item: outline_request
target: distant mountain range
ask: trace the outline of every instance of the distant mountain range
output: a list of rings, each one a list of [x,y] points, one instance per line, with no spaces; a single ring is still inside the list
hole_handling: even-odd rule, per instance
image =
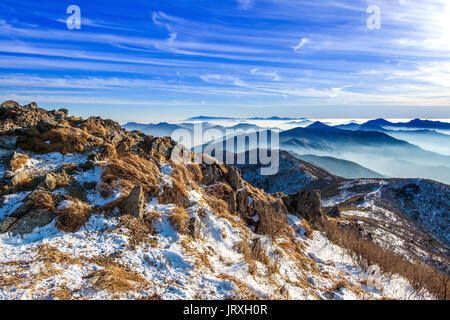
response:
[[[438,121],[415,119],[408,122],[399,122],[395,123],[381,118],[373,120],[370,120],[362,124],[353,123],[342,125],[335,126],[338,128],[345,129],[358,130],[371,129],[369,128],[376,129],[400,128],[423,129],[433,129],[450,130],[450,123]]]
[[[446,123],[438,121],[433,121],[416,119],[405,123],[394,123],[381,119],[375,119],[362,124],[351,123],[344,125],[338,125],[334,127],[349,130],[376,131],[383,132],[395,138],[403,140],[416,145],[426,150],[437,152],[446,155],[450,155],[450,123]]]
[[[301,159],[308,161],[338,176],[346,178],[375,178],[388,177],[411,178],[425,178],[450,183],[450,136],[441,132],[446,130],[450,124],[442,122],[416,119],[409,122],[395,123],[382,119],[375,119],[362,124],[352,123],[344,125],[330,126],[321,122],[315,122],[305,127],[298,127],[284,131],[276,130],[279,134],[280,141],[279,148],[287,151]],[[238,123],[231,127],[226,127],[205,121],[201,123],[203,130],[214,129],[214,134],[199,141],[183,142],[189,148],[203,144],[203,149],[217,147],[226,148],[226,142],[237,144],[237,137],[228,137],[225,141],[221,141],[229,129],[253,130],[258,131],[264,128],[257,125],[245,122]],[[194,129],[194,123],[186,122],[177,124],[169,123],[148,124],[128,123],[123,127],[129,130],[139,130],[146,134],[154,136],[171,136],[176,129],[183,129],[192,134]],[[251,139],[247,139],[245,145],[227,151],[237,153],[261,147]],[[292,124],[306,125],[309,120],[287,120]],[[189,119],[192,120],[219,119],[203,116]],[[208,142],[219,138],[218,142],[213,144]],[[273,117],[257,119],[285,119]],[[269,138],[272,131],[269,129]]]
[[[201,116],[196,116],[198,117],[194,117],[186,119],[186,121],[203,121],[224,120],[265,120],[280,121],[301,120],[308,120],[305,118],[298,118],[280,117],[276,116],[268,117],[258,117],[244,118],[224,117]]]
[[[355,162],[381,174],[393,177],[416,177],[432,179],[450,184],[450,156],[428,151],[402,140],[397,139],[385,133],[377,131],[345,130],[328,126],[319,121],[305,128],[297,128],[280,133],[280,148],[300,154],[313,154],[317,156],[325,156],[348,160]]]

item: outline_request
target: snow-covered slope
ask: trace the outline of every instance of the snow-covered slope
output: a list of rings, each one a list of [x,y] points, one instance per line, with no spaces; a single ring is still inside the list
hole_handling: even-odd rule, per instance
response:
[[[169,138],[157,138],[123,130],[116,122],[96,118],[82,119],[68,116],[67,110],[46,111],[33,104],[24,107],[10,101],[0,106],[0,164],[0,299],[326,299],[434,299],[440,293],[427,284],[417,283],[399,273],[373,272],[377,262],[366,269],[350,249],[331,242],[330,229],[343,236],[358,229],[340,229],[336,218],[327,218],[315,193],[299,193],[287,196],[277,194],[271,195],[245,181],[237,168],[214,161],[203,164],[181,163],[172,154],[177,145]],[[358,190],[348,184],[342,184],[339,195],[329,196],[325,191],[325,202],[335,204]],[[300,169],[310,168],[304,173],[313,180],[325,173],[305,164]],[[331,188],[343,180],[334,180],[322,188]],[[359,236],[357,240],[373,246],[371,241]],[[287,156],[286,160],[295,166],[295,160]]]

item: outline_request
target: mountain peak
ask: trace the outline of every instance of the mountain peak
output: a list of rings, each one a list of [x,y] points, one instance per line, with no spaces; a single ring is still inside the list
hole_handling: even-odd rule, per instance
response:
[[[315,122],[305,128],[312,129],[327,129],[331,128],[330,126],[323,123],[324,122],[317,121]]]

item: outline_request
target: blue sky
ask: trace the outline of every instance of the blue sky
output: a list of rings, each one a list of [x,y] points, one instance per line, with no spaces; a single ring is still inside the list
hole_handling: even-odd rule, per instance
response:
[[[24,104],[33,101],[46,108],[68,107],[72,114],[84,116],[99,115],[123,122],[129,121],[150,122],[182,119],[197,115],[226,116],[282,116],[320,118],[342,117],[347,118],[371,118],[375,117],[398,118],[450,118],[450,2],[446,0],[390,0],[369,1],[351,0],[289,0],[103,1],[46,1],[0,0],[0,100],[12,99]],[[81,29],[68,30],[66,8],[75,4],[81,8]],[[367,28],[368,8],[374,5],[381,9],[381,29]]]

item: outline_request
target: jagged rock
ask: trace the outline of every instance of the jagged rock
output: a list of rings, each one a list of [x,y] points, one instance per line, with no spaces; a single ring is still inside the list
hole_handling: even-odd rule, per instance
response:
[[[30,233],[37,227],[42,227],[46,225],[52,221],[56,216],[56,214],[47,209],[43,209],[38,207],[35,207],[32,209],[21,218],[16,221],[16,222],[6,231],[12,233],[12,235],[21,235]]]
[[[239,213],[242,215],[247,216],[246,211],[247,213],[250,209],[249,204],[250,200],[248,191],[244,189],[232,192],[229,196],[227,200],[231,212],[234,212]]]
[[[16,102],[11,100],[10,100],[3,102],[0,106],[0,108],[16,108],[21,106]]]
[[[64,186],[70,183],[70,177],[66,174],[62,172],[60,173],[51,173],[47,174],[44,176],[42,181],[38,184],[38,188],[41,189],[51,191],[59,187]]]
[[[29,199],[31,197],[29,197],[25,200],[24,200],[23,204],[11,214],[1,221],[0,222],[0,233],[4,233],[8,231],[9,228],[28,212],[29,212],[34,205],[33,201]]]
[[[341,217],[338,206],[333,206],[335,207],[330,208],[327,213],[328,216],[335,218]]]
[[[305,219],[315,228],[321,230],[324,226],[326,222],[326,216],[322,208],[321,203],[320,190],[305,190],[295,194],[289,195],[283,198],[283,201],[289,212],[295,215]]]
[[[0,222],[0,234],[8,232],[6,231],[19,219],[9,216],[8,216],[1,221]]]
[[[197,217],[193,217],[195,218],[191,218],[188,222],[188,230],[193,239],[197,240],[199,238],[201,230],[201,220]]]
[[[64,108],[60,108],[58,111],[62,113],[64,118],[68,117],[69,113],[69,110]]]
[[[138,156],[140,152],[145,158],[152,157],[162,157],[167,160],[171,158],[172,151],[176,144],[171,138],[167,137],[162,138],[158,137],[145,136],[142,141],[137,145],[138,149]]]
[[[38,122],[37,127],[41,132],[45,132],[49,131],[54,128],[61,127],[62,127],[58,122],[52,119],[46,118],[48,119],[43,119]]]
[[[17,137],[18,136],[12,135],[3,135],[1,136],[0,137],[0,147],[6,149],[13,149],[16,147]]]
[[[7,101],[2,103],[0,107],[0,115],[1,123],[6,124],[12,129],[14,128],[29,127],[36,125],[42,118],[43,114],[40,110],[33,105],[29,105],[22,107],[17,102],[11,101]]]
[[[79,170],[77,165],[73,163],[69,163],[67,164],[63,164],[62,169],[61,167],[61,172],[67,175],[71,175],[76,173]]]
[[[145,211],[144,212],[145,196],[142,186],[138,186],[133,189],[125,200],[120,204],[120,208],[122,212],[126,213],[141,219],[143,218]]]
[[[203,179],[202,183],[206,185],[211,185],[216,183],[222,180],[225,176],[225,174],[224,169],[222,165],[218,163],[214,163],[214,164],[202,166],[202,171]]]
[[[231,187],[235,190],[241,189],[244,185],[243,181],[241,177],[241,174],[239,169],[233,166],[229,166],[228,169],[228,173],[226,178]]]
[[[37,103],[33,102],[31,102],[31,103],[24,106],[24,107],[36,110],[38,110],[38,106]]]
[[[80,168],[84,171],[88,171],[94,169],[95,165],[95,162],[91,160],[88,160],[88,161],[80,165]]]
[[[74,181],[69,184],[67,184],[64,188],[66,192],[67,195],[71,197],[79,200],[85,202],[87,202],[87,193],[85,188],[77,181]]]
[[[33,200],[32,201],[34,193],[35,195],[35,190],[34,192],[30,193],[23,201],[21,205],[11,214],[1,221],[0,222],[0,233],[4,233],[7,232],[9,228],[26,214],[33,208],[35,204]]]
[[[263,249],[263,244],[261,238],[257,238],[253,240],[252,253],[252,259],[255,260],[259,261],[260,259],[261,253]]]
[[[98,183],[95,181],[91,182],[86,182],[83,184],[83,188],[87,190],[92,190],[96,189]]]
[[[29,184],[31,184],[32,180],[29,174],[25,172],[21,171],[17,173],[12,177],[12,178],[7,184],[5,188],[7,192],[16,192],[25,187]]]

